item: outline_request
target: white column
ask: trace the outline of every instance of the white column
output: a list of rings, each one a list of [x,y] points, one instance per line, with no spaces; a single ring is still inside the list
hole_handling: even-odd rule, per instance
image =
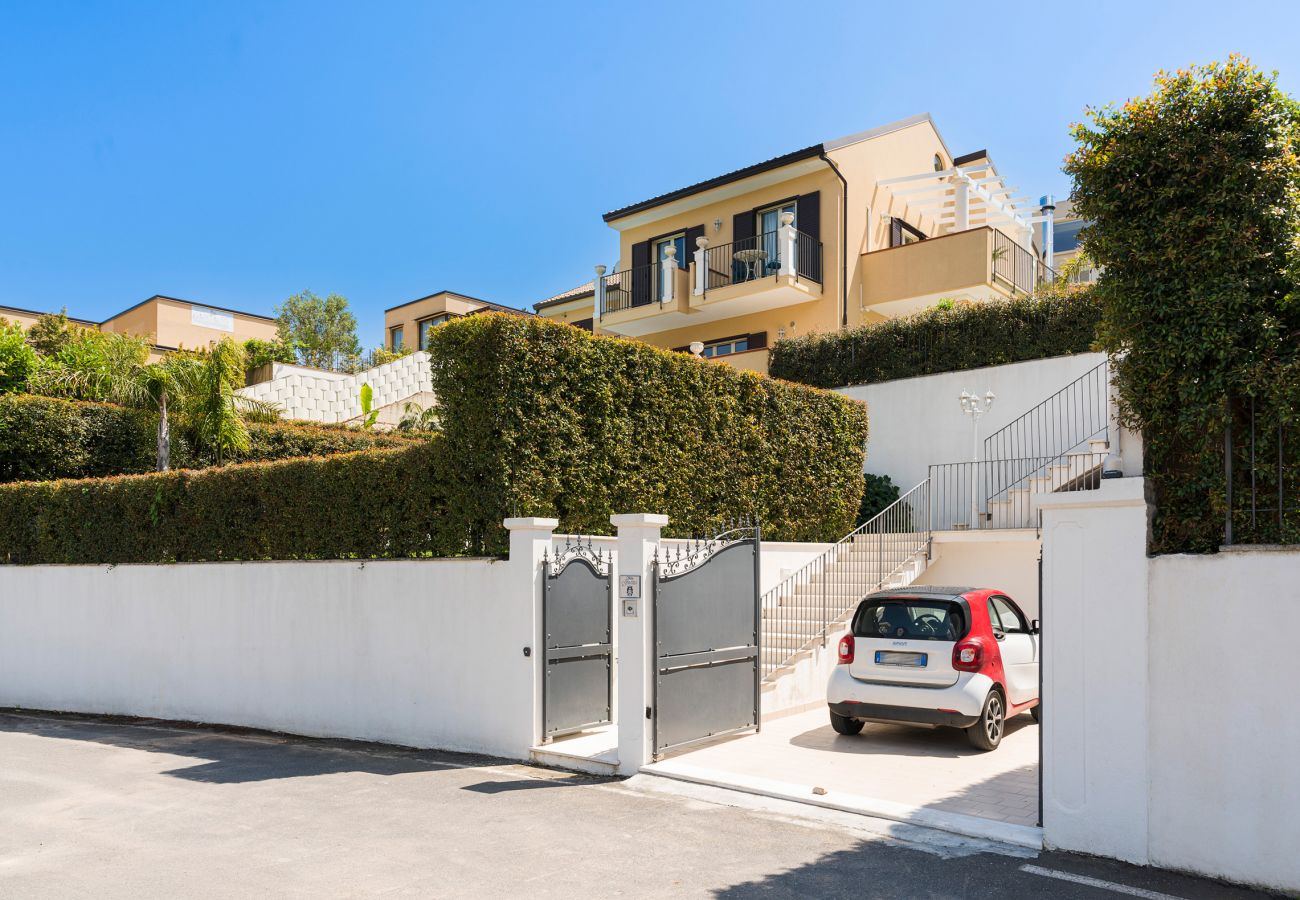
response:
[[[704,295],[706,291],[707,265],[707,249],[709,241],[707,237],[702,236],[696,238],[696,245],[697,249],[693,252],[695,269],[694,292],[696,296]]]
[[[953,177],[954,203],[954,232],[962,232],[969,228],[969,177],[959,173]]]
[[[604,276],[607,268],[603,265],[598,265],[594,267],[596,276],[594,281],[595,293],[593,320],[593,325],[598,322],[603,315],[605,304],[605,289]]]
[[[530,747],[539,744],[543,735],[542,709],[543,671],[543,636],[541,632],[542,575],[541,567],[543,556],[552,546],[553,531],[558,525],[558,519],[534,517],[506,518],[503,524],[510,531],[509,544],[510,589],[519,591],[523,597],[531,598],[531,602],[520,607],[527,610],[531,620],[528,632],[531,636],[528,644],[516,650],[532,682],[531,732]]]
[[[797,231],[793,225],[794,217],[792,213],[785,212],[781,214],[778,229],[778,252],[780,259],[779,274],[794,277],[796,273]]]
[[[677,249],[671,245],[665,248],[666,257],[661,267],[662,288],[661,295],[661,303],[669,303],[675,299],[674,295],[678,263],[676,259]]]
[[[651,592],[651,563],[659,543],[661,531],[668,523],[668,516],[652,514],[624,514],[611,516],[610,523],[617,527],[618,538],[614,577],[617,625],[617,689],[619,774],[633,775],[653,757],[651,710],[653,691],[654,648],[652,643]],[[640,579],[631,592],[625,579],[629,576]]]
[[[1144,478],[1102,479],[1099,489],[1034,495],[1042,516],[1042,716],[1043,823],[1045,846],[1147,864],[1148,858],[1149,743],[1148,738],[1148,560],[1146,554],[1148,513]]]

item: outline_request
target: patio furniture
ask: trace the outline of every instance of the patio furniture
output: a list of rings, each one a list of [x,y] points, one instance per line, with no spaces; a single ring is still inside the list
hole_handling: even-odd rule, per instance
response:
[[[762,270],[762,263],[767,259],[769,254],[765,249],[746,249],[735,252],[733,258],[744,265],[748,276],[745,280],[753,280],[759,278]]]

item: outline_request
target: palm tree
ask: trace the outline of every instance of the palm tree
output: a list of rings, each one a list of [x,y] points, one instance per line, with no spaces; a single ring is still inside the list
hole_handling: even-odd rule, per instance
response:
[[[34,381],[37,388],[51,394],[104,400],[157,412],[156,471],[169,470],[173,411],[191,422],[198,446],[213,452],[218,464],[223,463],[228,455],[248,450],[250,440],[243,416],[262,420],[279,418],[278,407],[234,393],[243,375],[243,351],[228,337],[204,352],[171,354],[155,364],[136,360],[113,366],[79,365],[74,361],[56,358],[43,367]]]

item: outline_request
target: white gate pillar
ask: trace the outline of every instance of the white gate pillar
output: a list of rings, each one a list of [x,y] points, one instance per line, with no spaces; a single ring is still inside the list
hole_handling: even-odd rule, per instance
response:
[[[661,531],[668,523],[668,516],[652,514],[623,514],[611,516],[610,522],[618,529],[617,553],[613,572],[617,639],[616,652],[617,717],[619,774],[632,775],[652,759],[652,712],[654,651],[652,631],[651,597],[652,561],[659,544]]]
[[[505,519],[503,523],[509,532],[509,552],[508,563],[512,580],[525,597],[532,598],[527,607],[528,643],[515,652],[528,672],[532,682],[531,728],[530,747],[539,744],[544,732],[542,717],[543,701],[542,697],[544,673],[544,637],[541,633],[542,573],[541,567],[544,555],[551,549],[554,529],[560,524],[556,518],[522,517]]]

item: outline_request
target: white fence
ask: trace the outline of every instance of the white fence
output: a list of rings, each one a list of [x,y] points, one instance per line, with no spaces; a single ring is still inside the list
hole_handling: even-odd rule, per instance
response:
[[[1300,683],[1300,656],[1293,651],[1292,622],[1296,620],[1300,548],[1232,551],[1210,556],[1145,557],[1147,509],[1142,478],[1103,480],[1101,489],[1043,498],[1044,753],[1044,841],[1050,846],[1190,871],[1288,891],[1300,891],[1300,818],[1294,800],[1300,796],[1300,768],[1295,765],[1294,748],[1300,741],[1294,686]]]

